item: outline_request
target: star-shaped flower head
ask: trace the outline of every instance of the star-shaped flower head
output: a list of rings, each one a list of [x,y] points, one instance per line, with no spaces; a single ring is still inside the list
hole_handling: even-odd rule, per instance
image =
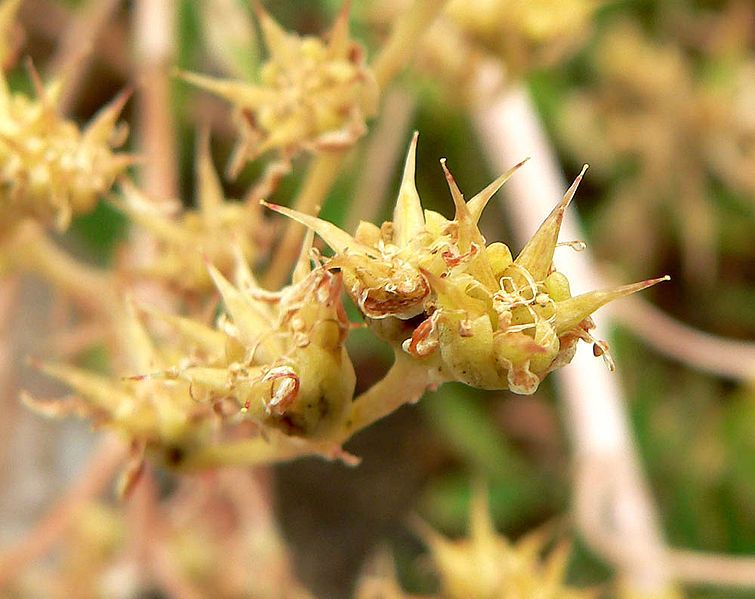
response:
[[[229,170],[234,174],[248,161],[269,150],[276,149],[286,158],[303,149],[313,151],[351,146],[366,130],[365,119],[376,113],[379,91],[374,77],[366,64],[363,48],[348,37],[348,1],[339,14],[326,43],[314,36],[300,36],[286,31],[257,4],[257,13],[269,57],[260,69],[258,82],[253,83],[237,80],[218,79],[190,73],[181,74],[186,81],[221,96],[233,104],[240,130],[240,139]]]
[[[214,445],[230,438],[275,434],[312,439],[324,438],[341,419],[353,396],[355,375],[344,345],[348,323],[340,300],[341,276],[319,267],[310,270],[308,246],[297,268],[293,283],[276,294],[258,288],[242,257],[238,256],[236,285],[231,284],[213,265],[207,267],[222,297],[225,310],[213,327],[194,319],[144,309],[174,333],[160,344],[147,333],[134,307],[127,306],[120,321],[122,329],[118,345],[125,358],[120,377],[113,378],[58,364],[39,365],[43,371],[67,384],[78,394],[68,402],[39,402],[26,395],[27,403],[50,414],[71,412],[86,415],[105,426],[117,430],[138,447],[147,450],[168,466],[181,466],[196,453],[210,451]]]
[[[271,208],[299,221],[316,231],[336,253],[327,267],[342,271],[347,290],[377,333],[419,359],[439,360],[447,377],[484,389],[506,389],[525,394],[534,393],[545,374],[571,361],[579,338],[595,343],[595,355],[605,355],[605,344],[594,340],[588,330],[594,326],[589,316],[605,303],[657,283],[657,279],[609,290],[591,292],[572,298],[567,277],[554,268],[553,258],[563,217],[581,179],[580,175],[515,260],[506,245],[497,242],[488,245],[476,225],[489,199],[522,163],[505,173],[466,203],[443,160],[443,166],[456,210],[452,221],[433,211],[423,211],[414,181],[416,136],[411,145],[392,222],[384,223],[381,228],[362,222],[354,237],[327,222],[276,205]]]
[[[490,52],[502,58],[508,70],[518,76],[531,69],[553,64],[578,48],[591,28],[591,19],[600,4],[600,0],[475,0],[474,10],[470,10],[469,4],[463,0],[454,0],[448,4],[447,13],[461,30],[464,37]]]
[[[265,244],[264,225],[259,213],[260,208],[257,202],[226,200],[221,184],[213,165],[206,137],[200,144],[196,165],[196,209],[183,211],[177,216],[167,213],[130,183],[124,182],[121,186],[123,199],[116,204],[135,224],[150,232],[159,244],[153,258],[146,264],[137,264],[135,272],[166,283],[169,287],[185,294],[205,296],[216,288],[206,267],[207,260],[227,277],[234,271],[238,250],[247,262],[254,263]]]
[[[567,586],[564,580],[569,550],[568,544],[560,544],[542,561],[541,556],[547,540],[542,533],[536,532],[526,536],[514,544],[496,532],[490,516],[487,500],[483,493],[478,492],[472,502],[470,518],[470,530],[468,538],[453,541],[444,537],[422,522],[416,522],[421,536],[430,549],[433,565],[440,578],[442,591],[441,596],[447,599],[519,599],[527,597],[547,599],[589,599],[597,597],[596,592]]]
[[[101,110],[82,131],[74,122],[62,117],[56,109],[63,81],[57,80],[44,87],[32,69],[32,78],[36,88],[36,99],[11,91],[4,76],[0,73],[0,192],[0,237],[22,219],[33,218],[44,223],[53,222],[58,229],[66,228],[72,216],[91,210],[101,196],[107,192],[116,176],[135,160],[132,156],[113,152],[125,139],[126,129],[115,122],[129,96],[124,92]]]

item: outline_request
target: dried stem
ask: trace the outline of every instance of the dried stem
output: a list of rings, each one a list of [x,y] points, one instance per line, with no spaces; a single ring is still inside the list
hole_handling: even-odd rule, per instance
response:
[[[175,52],[175,3],[171,0],[138,0],[135,13],[136,63],[139,67],[137,100],[139,105],[138,133],[140,152],[144,158],[143,177],[143,188],[147,194],[161,199],[176,198],[178,194],[177,156],[174,119],[171,109],[171,73]]]
[[[0,589],[31,562],[47,553],[63,536],[81,508],[91,499],[97,496],[111,481],[114,472],[127,456],[127,449],[124,444],[114,437],[106,437],[77,481],[62,498],[58,500],[53,508],[35,527],[29,534],[16,545],[4,551],[0,556]]]
[[[748,556],[738,556],[711,554],[691,551],[673,550],[670,556],[670,566],[676,577],[688,583],[709,584],[724,586],[755,588],[755,558]]]
[[[120,3],[120,0],[89,0],[63,31],[65,32],[60,40],[56,54],[48,65],[48,77],[64,76],[66,83],[60,101],[59,107],[62,113],[69,113],[93,56],[92,51],[95,43]]]
[[[580,350],[570,367],[558,372],[558,381],[565,406],[568,426],[575,452],[576,476],[575,502],[578,525],[588,541],[616,566],[628,586],[637,592],[659,594],[667,591],[671,581],[666,549],[660,531],[657,515],[643,476],[623,405],[621,389],[616,375],[610,376],[600,362]],[[567,186],[559,170],[556,158],[526,90],[520,87],[499,95],[489,106],[477,108],[473,117],[491,162],[499,172],[526,156],[533,156],[533,162],[504,187],[510,200],[507,205],[517,230],[525,240],[561,196]],[[565,253],[558,257],[560,270],[568,272],[576,290],[600,288],[588,253],[578,257]],[[480,71],[480,81],[484,91],[501,84],[498,66],[490,65]],[[583,238],[573,214],[564,221],[563,235],[571,239]]]
[[[640,298],[629,298],[610,306],[609,310],[618,322],[630,329],[633,333],[656,350],[685,364],[721,377],[751,382],[755,376],[755,344],[736,340],[718,337],[695,329],[672,318],[656,307]]]
[[[3,416],[0,420],[0,473],[4,473],[8,471],[5,464],[18,409],[16,382],[16,370],[14,344],[11,328],[15,320],[20,294],[20,278],[14,274],[0,280],[0,406]],[[5,478],[0,474],[0,483]]]

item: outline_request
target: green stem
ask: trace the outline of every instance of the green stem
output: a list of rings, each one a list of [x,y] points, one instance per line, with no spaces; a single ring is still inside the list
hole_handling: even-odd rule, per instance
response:
[[[430,386],[445,382],[437,367],[432,367],[400,352],[396,352],[395,360],[385,377],[359,396],[352,404],[350,414],[346,419],[336,441],[342,443],[349,439],[352,435],[395,411],[404,404],[416,403]]]

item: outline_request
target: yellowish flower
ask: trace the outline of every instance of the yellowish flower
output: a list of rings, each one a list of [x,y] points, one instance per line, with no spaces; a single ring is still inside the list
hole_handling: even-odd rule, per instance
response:
[[[379,90],[373,75],[366,65],[363,48],[348,37],[348,2],[335,22],[327,43],[314,36],[299,36],[284,30],[258,5],[257,13],[269,58],[260,68],[258,83],[213,78],[189,73],[181,74],[186,81],[219,95],[234,104],[241,138],[229,171],[235,173],[248,161],[269,150],[277,148],[285,158],[303,149],[313,151],[348,147],[366,132],[365,119],[376,113]]]
[[[126,130],[115,123],[129,95],[124,92],[107,106],[82,130],[73,122],[62,117],[56,108],[63,81],[55,81],[44,87],[33,72],[37,98],[10,91],[4,75],[0,74],[0,185],[0,238],[23,218],[34,218],[44,223],[53,222],[58,229],[66,228],[73,214],[84,213],[92,209],[99,198],[108,191],[115,177],[134,161],[133,157],[125,154],[116,154],[113,149],[123,142]]]
[[[474,9],[464,0],[454,0],[448,4],[447,13],[460,28],[464,36],[474,43],[501,57],[509,70],[518,76],[529,69],[552,64],[576,50],[591,28],[591,19],[600,4],[600,0],[474,0]]]
[[[122,433],[125,437],[169,466],[180,466],[193,455],[231,438],[279,435],[314,440],[326,438],[341,421],[354,393],[355,375],[344,345],[348,324],[341,302],[341,276],[319,267],[311,270],[308,244],[296,271],[293,284],[274,294],[258,287],[240,255],[237,262],[236,285],[231,284],[214,266],[206,266],[223,299],[225,310],[214,327],[186,318],[147,310],[175,332],[169,343],[157,344],[144,328],[134,308],[127,306],[119,319],[121,329],[118,344],[124,354],[120,371],[126,376],[115,379],[63,365],[41,364],[41,370],[71,386],[80,397],[64,402],[40,402],[26,395],[27,403],[52,415],[68,412],[80,413]]]
[[[227,277],[233,272],[238,250],[246,261],[253,263],[258,258],[265,243],[265,231],[257,202],[226,200],[209,152],[208,141],[204,140],[200,145],[196,167],[196,187],[197,209],[184,211],[175,217],[159,207],[132,184],[125,182],[121,185],[124,199],[116,204],[129,218],[131,222],[149,231],[157,241],[155,255],[147,263],[136,265],[136,272],[166,283],[169,287],[187,294],[205,295],[216,289],[204,262],[208,261]],[[132,269],[130,265],[125,265],[127,271]]]
[[[454,541],[445,538],[425,524],[419,523],[420,534],[429,548],[434,566],[441,580],[441,596],[446,599],[520,599],[527,598],[554,599],[588,599],[597,597],[596,592],[568,587],[564,581],[569,549],[568,545],[561,544],[543,561],[540,557],[546,543],[541,533],[530,534],[514,544],[496,532],[490,516],[486,497],[479,491],[473,499],[470,517],[470,532],[468,538]]]
[[[453,221],[422,208],[414,181],[416,135],[411,145],[392,222],[384,223],[381,228],[362,222],[354,237],[325,221],[278,206],[269,207],[299,221],[318,233],[337,253],[327,266],[342,271],[347,290],[378,334],[434,367],[439,362],[446,377],[482,389],[508,389],[521,394],[532,394],[547,373],[570,362],[579,338],[595,344],[595,355],[605,355],[606,345],[592,338],[588,331],[594,326],[589,316],[603,304],[666,279],[655,279],[610,290],[596,291],[572,297],[567,277],[554,268],[553,258],[564,213],[577,189],[581,175],[515,259],[504,243],[487,244],[476,225],[491,195],[522,165],[518,164],[466,203],[449,171],[443,166],[456,210]]]

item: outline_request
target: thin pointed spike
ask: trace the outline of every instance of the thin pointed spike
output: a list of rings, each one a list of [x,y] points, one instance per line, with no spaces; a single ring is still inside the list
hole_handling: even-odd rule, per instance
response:
[[[261,199],[261,204],[273,211],[288,217],[302,224],[311,229],[318,235],[336,252],[341,254],[348,253],[378,257],[377,251],[357,241],[349,234],[332,224],[319,218],[296,211],[289,208],[269,203]]]
[[[557,335],[561,335],[577,327],[579,323],[605,304],[620,298],[646,289],[661,282],[670,280],[670,276],[665,276],[615,288],[594,291],[576,296],[555,304],[555,326]]]
[[[331,58],[336,58],[346,56],[349,45],[349,18],[351,7],[351,0],[345,0],[337,16],[329,35],[328,48]]]
[[[292,283],[297,284],[306,278],[311,273],[311,251],[314,239],[314,230],[308,228],[303,242],[301,251],[292,275]]]
[[[424,230],[425,224],[424,215],[415,182],[416,168],[416,153],[419,133],[415,131],[411,140],[405,163],[402,179],[393,216],[394,230],[394,243],[400,247],[406,247],[408,243]]]
[[[463,195],[458,186],[452,174],[448,168],[446,159],[442,158],[440,161],[449,189],[451,193],[455,208],[455,220],[460,223],[467,223],[470,219],[470,214],[465,203]]]
[[[471,215],[473,223],[477,224],[485,208],[492,197],[513,175],[521,167],[531,159],[527,157],[497,178],[476,195],[467,202],[467,207]]]
[[[569,542],[561,542],[553,549],[544,565],[544,576],[546,581],[555,587],[564,583],[565,578],[572,547]]]
[[[448,307],[457,308],[474,306],[479,302],[469,296],[461,289],[456,285],[449,282],[448,279],[439,277],[421,267],[420,266],[419,270],[426,280],[433,292],[437,294],[441,303],[449,303]]]
[[[218,95],[232,103],[241,106],[254,108],[260,105],[274,100],[274,94],[269,90],[244,82],[206,76],[176,69],[175,74],[186,82],[194,86]]]
[[[137,224],[145,228],[165,242],[182,245],[188,242],[185,230],[174,222],[156,210],[154,206],[150,204],[147,198],[127,179],[123,179],[120,184],[123,199],[112,198],[109,202]]]
[[[255,346],[270,328],[271,324],[262,312],[256,308],[251,298],[243,294],[236,288],[211,264],[207,262],[206,267],[216,287],[222,296],[225,307],[239,333],[241,343],[249,347]]]
[[[233,246],[234,266],[234,275],[237,286],[240,290],[245,291],[260,288],[256,278],[252,272],[248,261],[244,255],[240,244],[237,239]]]
[[[123,305],[121,317],[117,319],[119,326],[118,334],[121,347],[125,348],[126,368],[132,374],[140,374],[160,369],[165,367],[159,358],[151,338],[141,322],[133,302],[130,298],[126,298]]]
[[[198,135],[196,164],[197,180],[197,202],[200,210],[205,218],[215,220],[218,216],[218,208],[224,204],[225,198],[221,182],[218,176],[212,160],[210,146],[210,136],[208,128],[203,128]]]
[[[554,253],[565,212],[574,196],[588,166],[584,165],[582,170],[565,194],[562,199],[545,220],[517,257],[515,263],[524,268],[531,274],[536,281],[543,280],[547,275],[551,267]]]
[[[205,351],[214,355],[222,355],[225,350],[226,344],[226,336],[222,333],[207,326],[193,319],[180,316],[159,310],[153,306],[143,304],[139,304],[138,309],[153,318],[157,320],[165,322],[177,332],[184,340],[195,343]]]
[[[47,103],[48,99],[48,90],[46,89],[39,72],[36,68],[31,58],[27,57],[24,64],[26,70],[35,92],[36,97],[43,102]]]
[[[470,519],[469,523],[470,537],[477,543],[484,545],[491,545],[495,543],[496,533],[492,520],[489,503],[487,486],[481,482],[476,482],[470,505]]]
[[[131,396],[114,386],[113,380],[84,370],[61,364],[32,361],[32,366],[54,379],[63,382],[95,406],[109,413],[114,413],[120,405],[133,402]]]
[[[118,94],[113,100],[97,112],[97,113],[87,125],[83,133],[83,137],[85,141],[96,144],[106,144],[110,139],[116,126],[117,121],[133,92],[133,89],[125,89]]]
[[[270,55],[275,60],[287,61],[295,55],[292,49],[292,39],[294,36],[281,27],[279,23],[265,10],[259,1],[254,1],[254,8],[259,22],[264,44]]]

